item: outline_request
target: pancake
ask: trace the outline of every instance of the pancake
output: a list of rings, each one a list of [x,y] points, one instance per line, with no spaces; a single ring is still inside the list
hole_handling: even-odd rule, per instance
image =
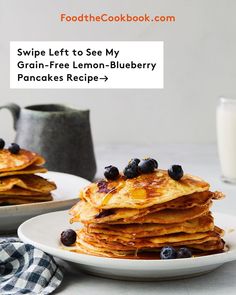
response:
[[[207,191],[209,188],[209,184],[197,177],[187,174],[185,174],[178,182],[169,177],[167,171],[163,170],[158,170],[147,174],[142,174],[137,177],[130,179],[126,179],[123,175],[114,181],[106,181],[104,180],[97,183],[92,183],[80,193],[80,197],[90,203],[94,207],[101,209],[122,208],[144,208],[152,206],[152,205],[164,203],[175,199],[179,197],[197,192]]]
[[[134,239],[142,237],[146,237],[159,236],[181,232],[184,233],[188,233],[205,232],[214,230],[214,226],[213,217],[209,214],[195,219],[189,220],[179,224],[178,223],[172,224],[136,224],[120,225],[98,224],[92,224],[86,227],[85,226],[85,231],[89,233],[102,233],[106,235],[111,235],[122,236],[129,239]]]
[[[10,151],[6,149],[2,149],[1,151],[0,149],[0,173],[3,172],[7,172],[12,171],[21,170],[33,164],[39,166],[44,164],[45,162],[44,158],[37,154],[33,152],[22,149],[21,148],[18,154],[14,154],[10,153]]]
[[[88,237],[88,240],[95,241],[100,241],[102,240],[108,242],[118,242],[125,245],[129,245],[136,246],[141,245],[141,247],[150,247],[157,244],[169,244],[188,241],[198,241],[202,239],[209,238],[213,237],[213,238],[217,237],[218,238],[220,236],[219,233],[214,230],[212,231],[200,232],[190,233],[178,232],[173,234],[169,234],[160,236],[155,236],[139,238],[134,237],[130,238],[123,235],[109,235],[102,232],[100,233],[89,233],[84,230],[82,233],[80,230],[80,234],[84,235],[85,237],[85,241]]]
[[[219,241],[221,238],[219,234],[213,231],[202,233],[196,233],[192,234],[180,233],[162,236],[143,238],[139,238],[131,240],[126,238],[122,236],[119,237],[115,236],[110,236],[102,234],[88,234],[84,232],[80,231],[78,234],[80,238],[89,243],[95,245],[97,244],[111,249],[118,250],[125,250],[145,249],[160,248],[166,245],[177,246],[184,246],[193,244],[194,245],[202,244],[209,241]]]
[[[11,194],[7,195],[4,195],[0,194],[0,199],[2,200],[10,198],[14,199],[18,198],[27,199],[41,199],[45,198],[46,199],[50,196],[52,195],[49,193],[44,194],[35,192],[30,192],[33,194],[30,194],[26,195],[28,194],[23,195],[17,194],[19,195],[14,194],[10,195]]]
[[[0,194],[1,197],[5,196],[7,197],[12,195],[13,196],[19,196],[17,195],[26,196],[37,196],[42,195],[42,192],[34,191],[22,188],[14,187],[16,188],[13,188],[9,190],[5,191],[1,191]],[[47,194],[48,194],[48,192],[44,193]]]
[[[0,196],[0,207],[1,205],[1,204],[16,205],[25,204],[29,204],[33,203],[49,201],[53,200],[52,195],[50,194],[47,194],[43,195],[38,195],[33,197],[31,196],[27,196],[29,197],[19,195],[15,196]]]
[[[61,248],[68,251],[86,254],[91,255],[104,257],[123,258],[130,257],[134,256],[135,251],[131,250],[132,251],[123,251],[108,249],[105,248],[100,246],[98,247],[95,246],[86,242],[81,239],[79,240],[78,240],[74,246],[68,246],[70,247],[62,246]]]
[[[150,249],[136,250],[138,249],[132,250],[117,250],[100,246],[102,245],[95,245],[88,243],[82,239],[78,239],[75,245],[68,247],[62,246],[63,249],[79,253],[104,257],[120,258],[135,259],[159,259],[159,253],[161,248],[155,248],[151,250]],[[210,241],[200,244],[189,244],[188,246],[192,251],[195,257],[219,252],[224,249],[224,241],[221,239],[217,241]],[[175,248],[178,249],[178,247]]]
[[[204,206],[210,203],[211,199],[218,199],[223,197],[223,194],[216,192],[204,191],[206,192],[195,193],[178,198],[167,202],[142,209],[123,208],[119,209],[120,208],[100,210],[97,208],[91,206],[91,204],[83,200],[82,200],[72,207],[69,212],[72,217],[70,220],[71,223],[79,221],[85,223],[109,223],[113,221],[124,219],[125,220],[131,220],[140,217],[166,209],[186,209],[191,208],[197,206]]]
[[[159,249],[166,245],[170,245],[174,247],[181,246],[193,245],[197,245],[202,244],[208,242],[216,243],[221,240],[221,236],[215,231],[210,231],[202,233],[196,233],[192,234],[182,233],[173,234],[161,236],[130,239],[123,236],[108,235],[102,234],[90,234],[86,233],[84,229],[80,229],[77,233],[77,242],[81,243],[81,239],[82,240],[96,247],[103,247],[109,249],[115,250],[128,251],[140,249],[150,250],[155,249]]]
[[[47,171],[47,169],[43,167],[41,167],[33,164],[21,170],[17,170],[5,172],[1,172],[0,175],[0,177],[3,177],[15,175],[24,175],[40,173],[46,173]]]
[[[148,214],[144,216],[129,220],[128,218],[126,219],[122,219],[110,222],[107,224],[130,224],[135,223],[139,224],[150,223],[157,223],[166,224],[179,223],[187,221],[199,217],[208,213],[212,203],[201,206],[196,206],[189,209],[167,209],[154,213]]]
[[[225,245],[225,243],[223,239],[219,239],[221,240],[211,241],[210,241],[200,244],[192,244],[188,246],[191,247],[191,248],[203,251],[216,251],[223,250]]]
[[[0,194],[4,193],[5,194],[15,188],[20,188],[31,191],[43,193],[47,193],[55,189],[56,189],[56,187],[55,183],[49,181],[39,176],[35,175],[19,175],[16,177],[13,176],[9,177],[1,178],[0,181]]]

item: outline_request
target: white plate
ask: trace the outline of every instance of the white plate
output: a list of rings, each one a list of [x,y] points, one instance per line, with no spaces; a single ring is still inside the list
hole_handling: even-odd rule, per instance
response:
[[[73,175],[64,173],[54,172],[46,172],[48,173],[39,174],[46,178],[55,182],[57,186],[56,190],[52,192],[53,197],[54,201],[45,202],[41,202],[30,204],[14,205],[4,206],[0,206],[0,233],[4,234],[17,229],[17,228],[21,223],[30,218],[37,215],[49,212],[67,209],[74,205],[78,200],[77,196],[80,189],[90,183],[89,181],[80,177]]]
[[[69,225],[69,219],[68,212],[64,211],[60,211],[35,217],[27,221],[20,226],[18,230],[18,235],[25,243],[29,243],[42,250],[50,254],[65,260],[72,262],[81,269],[95,275],[113,278],[132,280],[157,280],[181,278],[185,277],[196,276],[210,271],[229,261],[236,260],[236,216],[221,214],[215,214],[216,220],[216,224],[225,229],[226,233],[225,240],[230,249],[224,253],[217,254],[194,258],[170,260],[135,260],[111,258],[105,258],[69,252],[61,249],[59,243],[60,233],[64,230],[70,228],[79,228],[78,224]]]

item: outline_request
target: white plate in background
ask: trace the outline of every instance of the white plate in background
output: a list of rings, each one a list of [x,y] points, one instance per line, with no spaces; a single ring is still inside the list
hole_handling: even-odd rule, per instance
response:
[[[141,260],[129,259],[107,258],[100,257],[70,252],[60,248],[60,235],[63,230],[70,228],[76,229],[81,226],[78,224],[69,224],[69,216],[67,211],[61,211],[50,213],[35,217],[27,221],[20,226],[18,230],[18,234],[21,240],[32,245],[48,253],[57,257],[73,263],[73,265],[80,269],[95,275],[100,276],[119,279],[146,281],[147,280],[162,280],[191,277],[203,274],[213,270],[225,263],[231,261],[236,260],[236,216],[218,213],[214,214],[215,218],[216,224],[225,230],[225,240],[230,249],[227,252],[199,257],[169,260]]]
[[[29,204],[15,205],[0,206],[0,234],[6,234],[17,229],[20,224],[31,217],[45,213],[61,210],[68,209],[74,205],[78,200],[78,194],[80,190],[91,182],[83,178],[73,175],[64,173],[56,172],[47,172],[39,175],[47,179],[55,182],[57,186],[56,190],[52,192],[53,197],[53,201],[41,202]]]

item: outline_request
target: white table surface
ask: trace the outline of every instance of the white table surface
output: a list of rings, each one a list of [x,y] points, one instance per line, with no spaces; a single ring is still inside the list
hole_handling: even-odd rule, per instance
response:
[[[158,160],[160,168],[166,169],[172,164],[179,164],[183,166],[184,171],[201,177],[209,182],[212,190],[218,190],[222,191],[227,195],[224,200],[215,202],[213,211],[236,214],[236,185],[232,185],[224,183],[220,180],[220,170],[216,147],[215,145],[193,144],[171,144],[139,145],[123,145],[105,145],[97,146],[95,150],[96,154],[98,170],[96,178],[102,177],[104,167],[111,164],[123,169],[129,159],[136,157],[141,158],[149,156]],[[236,262],[227,263],[216,270],[206,275],[194,278],[171,281],[155,282],[131,282],[100,278],[76,271],[73,271],[70,266],[66,263],[58,261],[63,264],[66,270],[65,276],[61,285],[53,294],[64,295],[126,295],[179,294],[184,295],[201,294],[205,295],[212,294],[217,295],[228,294],[236,294]]]
[[[220,169],[215,145],[177,144],[162,145],[115,145],[97,146],[96,153],[98,169],[97,177],[101,177],[104,166],[112,164],[118,166],[121,170],[130,158],[151,156],[159,161],[159,167],[166,169],[172,164],[181,164],[185,171],[200,176],[209,182],[212,186],[212,190],[221,190],[226,194],[226,198],[222,201],[215,202],[213,211],[225,212],[231,214],[236,214],[236,186],[221,182],[220,177]],[[132,282],[107,279],[96,277],[82,273],[74,272],[68,267],[66,267],[67,272],[61,285],[53,294],[74,295],[78,294],[87,295],[118,295],[122,294],[126,295],[161,294],[179,294],[183,295],[202,294],[206,295],[209,294],[219,295],[226,294],[236,294],[236,261],[224,265],[215,271],[203,276],[187,279],[171,281],[155,282]]]

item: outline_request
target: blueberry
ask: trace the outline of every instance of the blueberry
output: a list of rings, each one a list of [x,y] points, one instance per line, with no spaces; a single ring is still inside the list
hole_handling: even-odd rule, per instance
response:
[[[5,141],[2,139],[0,139],[0,149],[3,149],[5,145]]]
[[[108,188],[108,182],[103,180],[100,180],[97,184],[98,188],[98,192],[103,193],[107,193],[111,190]]]
[[[114,179],[118,178],[119,174],[119,172],[118,168],[111,165],[110,166],[106,166],[105,169],[104,176],[109,180],[116,180]]]
[[[171,246],[164,246],[161,250],[160,254],[160,258],[163,259],[175,259],[177,257],[177,253],[175,249]]]
[[[140,162],[138,166],[139,169],[141,173],[149,173],[154,171],[156,166],[156,164],[153,159],[147,158],[149,159],[145,159]]]
[[[61,233],[61,241],[65,246],[69,246],[75,243],[76,239],[76,232],[74,230],[70,229],[66,230]]]
[[[137,165],[133,164],[126,166],[123,172],[126,177],[129,178],[133,178],[138,176],[139,174],[139,170]]]
[[[133,159],[131,159],[126,167],[125,167],[123,172],[126,177],[129,178],[133,178],[138,176],[139,174],[138,164],[140,161],[139,159],[135,158]]]
[[[136,166],[140,163],[140,159],[136,158],[132,159],[131,159],[128,164],[128,166],[136,165]]]
[[[115,211],[112,209],[106,209],[108,210],[103,210],[97,214],[96,213],[95,218],[102,218],[115,214]]]
[[[20,150],[20,146],[18,144],[14,143],[12,143],[10,147],[7,149],[13,154],[18,154]]]
[[[152,160],[154,164],[154,168],[157,169],[158,167],[158,162],[154,159],[151,158],[150,160]]]
[[[179,180],[183,177],[184,173],[182,167],[179,165],[173,165],[168,169],[168,173],[171,178],[177,181],[178,180]]]
[[[181,247],[183,248],[179,248],[177,252],[177,258],[188,258],[192,257],[192,253],[190,249],[186,247]]]

